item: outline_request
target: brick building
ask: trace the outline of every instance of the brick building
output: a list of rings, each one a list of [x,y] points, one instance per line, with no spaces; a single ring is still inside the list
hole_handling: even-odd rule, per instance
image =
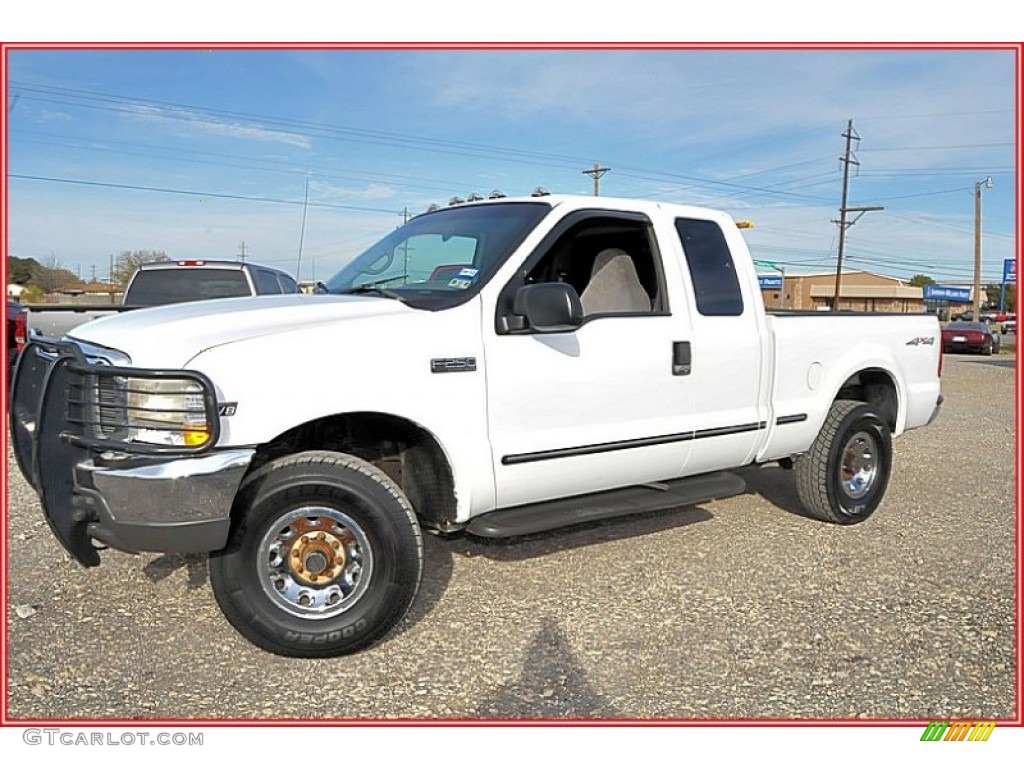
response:
[[[839,309],[867,312],[923,313],[925,309],[922,288],[911,286],[902,280],[865,271],[844,271],[842,275]],[[762,288],[762,294],[765,305],[768,309],[830,310],[835,288],[835,271],[825,272],[785,275],[783,288]]]

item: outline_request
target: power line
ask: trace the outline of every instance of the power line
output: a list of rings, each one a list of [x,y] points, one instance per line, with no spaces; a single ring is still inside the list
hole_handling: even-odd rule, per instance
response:
[[[861,149],[862,152],[892,152],[915,151],[928,151],[960,149],[986,148],[1016,146],[1013,142],[995,142],[993,143],[986,143],[946,145],[905,146],[901,147],[873,147]]]
[[[303,201],[269,197],[249,196],[226,193],[205,192],[201,191],[96,181],[17,174],[8,174],[9,178],[47,182],[121,189],[204,197],[295,205],[303,205]],[[397,212],[392,209],[388,209],[327,203],[309,203],[310,206],[325,208],[388,214],[392,215]]]
[[[11,81],[10,85],[30,94],[24,98],[85,108],[116,112],[144,118],[179,120],[204,125],[203,116],[249,120],[276,130],[285,129],[290,135],[306,138],[321,138],[377,144],[416,150],[460,155],[507,162],[527,162],[564,169],[579,166],[580,157],[459,141],[451,141],[427,137],[342,126],[328,125],[251,113],[156,100],[148,100],[95,91],[48,86],[22,81]],[[812,201],[824,202],[824,199],[693,175],[669,173],[616,163],[617,172],[621,168],[648,175],[632,176],[648,180],[681,179],[697,189],[712,186]],[[242,129],[246,127],[207,120],[217,129]],[[65,99],[46,99],[45,95],[63,96]]]

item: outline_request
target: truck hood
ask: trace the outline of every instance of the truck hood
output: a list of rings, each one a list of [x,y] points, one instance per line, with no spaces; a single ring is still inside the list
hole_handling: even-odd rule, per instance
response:
[[[136,367],[177,367],[183,365],[201,351],[229,343],[271,334],[293,331],[299,328],[361,318],[418,313],[396,300],[370,296],[296,295],[289,295],[208,300],[137,310],[98,319],[76,328],[69,338],[127,353]]]

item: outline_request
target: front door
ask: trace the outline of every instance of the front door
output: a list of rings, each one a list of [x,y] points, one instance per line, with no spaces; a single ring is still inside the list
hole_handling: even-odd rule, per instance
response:
[[[485,332],[489,429],[498,508],[681,476],[690,449],[693,394],[688,377],[672,362],[678,343],[690,341],[687,314],[670,312],[664,287],[665,276],[650,223],[644,217],[613,214],[606,212],[577,213],[527,261],[523,280],[506,286],[508,293],[525,283],[558,281],[570,283],[581,296],[585,312],[583,324],[573,332],[539,333],[517,328],[502,333],[508,302],[499,300],[495,330]]]

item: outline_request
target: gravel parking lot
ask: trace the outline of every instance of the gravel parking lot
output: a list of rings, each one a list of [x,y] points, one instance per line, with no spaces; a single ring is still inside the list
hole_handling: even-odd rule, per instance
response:
[[[947,356],[943,381],[946,403],[937,423],[897,439],[894,475],[883,507],[865,524],[842,529],[799,516],[790,473],[775,467],[745,469],[748,493],[714,503],[499,543],[466,538],[428,538],[424,587],[408,618],[385,642],[356,656],[326,660],[279,659],[248,644],[222,619],[209,589],[205,558],[105,553],[102,568],[83,570],[66,557],[45,525],[36,498],[8,459],[8,718],[197,718],[1014,718],[1015,665],[1015,358]]]

